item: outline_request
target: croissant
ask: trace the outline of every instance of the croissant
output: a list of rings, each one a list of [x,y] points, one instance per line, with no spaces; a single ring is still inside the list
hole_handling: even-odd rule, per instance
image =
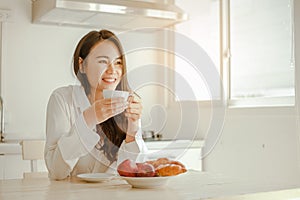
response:
[[[157,160],[153,160],[147,161],[146,162],[153,165],[154,167],[155,168],[156,168],[161,165],[166,164],[170,164],[171,161],[167,158],[158,158]]]
[[[156,175],[159,176],[172,176],[180,174],[186,171],[186,169],[183,169],[180,165],[174,164],[163,164],[165,165],[160,165],[156,170]]]
[[[148,163],[154,166],[156,172],[156,176],[173,176],[178,174],[183,173],[187,171],[185,167],[181,162],[173,160],[171,160],[167,158],[158,158],[157,160],[153,160],[145,161]]]

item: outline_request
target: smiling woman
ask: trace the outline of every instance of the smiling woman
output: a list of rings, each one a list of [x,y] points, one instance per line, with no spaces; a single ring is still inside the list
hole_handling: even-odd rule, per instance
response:
[[[58,88],[52,94],[49,100],[47,111],[47,118],[45,158],[50,177],[56,179],[62,179],[80,173],[99,173],[109,171],[115,171],[118,163],[127,158],[136,160],[141,152],[146,152],[146,147],[142,139],[140,127],[140,120],[142,109],[141,101],[136,97],[132,95],[127,99],[121,97],[103,98],[103,90],[105,89],[131,92],[126,77],[126,63],[121,44],[117,37],[111,32],[107,30],[91,31],[80,40],[73,55],[74,71],[82,86],[71,86]]]

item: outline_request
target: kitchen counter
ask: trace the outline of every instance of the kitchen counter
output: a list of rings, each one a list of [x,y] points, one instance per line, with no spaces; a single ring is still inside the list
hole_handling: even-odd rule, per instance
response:
[[[0,155],[11,155],[22,154],[22,147],[21,142],[25,140],[43,140],[45,139],[29,138],[26,138],[22,139],[6,139],[5,142],[1,142],[0,145]]]
[[[183,148],[202,148],[204,144],[204,140],[194,140],[196,141],[188,140],[148,140],[150,141],[145,141],[146,145],[149,149],[162,149],[166,148],[170,149]],[[3,143],[0,143],[0,155],[18,154],[22,154],[22,150],[21,143],[20,145],[21,140],[8,140]]]
[[[173,140],[159,139],[161,140],[146,140],[145,143],[148,149],[147,159],[152,160],[163,157],[166,157],[170,159],[177,160],[185,164],[188,169],[192,169],[201,171],[202,169],[202,149],[204,145],[204,140],[185,140],[181,139]]]
[[[261,185],[261,188],[254,192],[267,192],[267,193],[244,195],[252,191],[253,187],[249,184],[240,180],[232,180],[219,175],[190,170],[185,174],[170,179],[168,185],[160,188],[152,189],[141,189],[133,188],[123,180],[112,180],[108,182],[96,183],[89,183],[79,180],[75,177],[61,181],[53,181],[46,178],[32,179],[4,180],[0,181],[0,200],[36,200],[52,200],[61,199],[65,200],[82,199],[118,199],[127,200],[136,199],[140,200],[167,199],[177,200],[186,199],[208,199],[215,198],[215,200],[233,200],[248,199],[263,200],[270,199],[274,200],[279,199],[292,199],[300,196],[300,189],[290,189],[284,191],[282,187],[275,187],[269,188],[265,185]],[[274,189],[283,191],[268,192]],[[279,195],[286,198],[279,198],[275,195]],[[233,196],[235,195],[242,195],[240,196]]]
[[[20,142],[20,140],[8,140],[3,143],[0,143],[0,155],[4,155],[17,154],[21,154],[22,150]]]
[[[170,149],[183,148],[202,148],[204,144],[204,140],[194,140],[196,141],[188,140],[168,140],[162,139],[164,140],[149,140],[144,142],[146,142],[146,146],[151,149],[162,149],[166,148]],[[8,140],[3,143],[0,143],[0,155],[15,154],[21,154],[22,150],[21,149],[21,143],[20,145],[21,140]]]
[[[202,148],[204,145],[204,140],[184,140],[180,139],[176,140],[160,139],[162,140],[145,140],[145,142],[146,146],[150,149],[162,149],[166,148],[170,149],[185,148]]]

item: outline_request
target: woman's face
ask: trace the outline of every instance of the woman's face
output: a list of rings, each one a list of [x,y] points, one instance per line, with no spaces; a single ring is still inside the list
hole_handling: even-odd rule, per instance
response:
[[[82,73],[85,73],[87,77],[90,84],[91,90],[92,92],[97,90],[101,93],[103,89],[115,90],[120,81],[122,76],[123,66],[121,55],[117,47],[113,42],[109,41],[104,41],[95,45],[91,50],[89,54],[83,62],[81,61],[80,69]]]

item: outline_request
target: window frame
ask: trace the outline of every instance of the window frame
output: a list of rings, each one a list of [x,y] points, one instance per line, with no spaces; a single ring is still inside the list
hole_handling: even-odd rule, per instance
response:
[[[220,22],[219,27],[220,33],[219,31],[220,42],[219,46],[220,54],[220,76],[222,80],[221,87],[222,87],[220,97],[222,98],[218,100],[199,100],[197,101],[199,105],[207,106],[211,106],[213,101],[216,105],[221,105],[225,104],[226,107],[231,108],[253,108],[276,107],[296,107],[296,93],[297,89],[296,68],[297,63],[295,61],[295,66],[294,77],[295,81],[294,86],[294,96],[286,97],[287,96],[271,97],[252,98],[238,99],[232,99],[231,96],[231,62],[230,43],[231,39],[230,30],[230,0],[219,0],[219,20]],[[171,66],[176,67],[175,58],[174,54],[171,56],[165,56],[167,66]],[[165,96],[167,104],[172,104],[178,102],[183,103],[187,103],[193,101],[191,100],[177,101],[174,99],[167,96],[167,93]],[[175,74],[168,74],[167,80],[172,86],[175,90]],[[296,37],[295,31],[296,27],[295,18],[296,8],[294,0],[292,0],[293,8],[293,17],[294,22],[293,33],[294,37]],[[166,39],[169,46],[174,48],[174,35],[166,35]],[[295,42],[296,38],[294,38],[293,49],[294,57],[295,59],[295,49],[296,47]],[[169,29],[176,30],[175,25]]]
[[[255,107],[253,108],[266,107],[295,107],[296,101],[296,75],[295,77],[296,72],[294,70],[294,96],[286,97],[288,96],[270,97],[253,98],[237,99],[232,99],[231,96],[231,53],[230,49],[231,49],[230,43],[231,39],[230,30],[230,0],[220,0],[223,20],[226,28],[220,30],[225,32],[221,35],[226,36],[224,43],[225,48],[223,49],[224,55],[223,59],[224,69],[225,67],[228,74],[226,77],[227,93],[226,97],[228,104],[228,108],[250,108]],[[291,0],[293,6],[292,15],[294,14],[295,10],[294,0]],[[293,46],[293,53],[294,55],[295,49],[295,43]],[[294,26],[292,29],[294,33]],[[294,25],[296,24],[293,22]],[[294,58],[296,57],[293,55]],[[293,18],[294,21],[294,15]],[[296,69],[296,64],[295,67]]]

